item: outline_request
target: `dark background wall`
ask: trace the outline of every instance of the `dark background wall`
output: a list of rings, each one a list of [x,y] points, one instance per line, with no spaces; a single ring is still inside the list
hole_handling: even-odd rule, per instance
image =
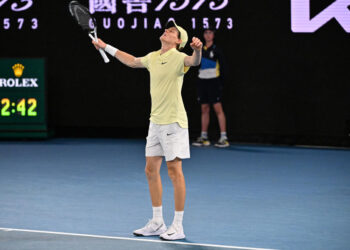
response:
[[[153,1],[148,6],[148,14],[136,13],[127,15],[122,0],[117,0],[118,10],[117,14],[103,13],[96,13],[97,20],[101,24],[102,18],[111,17],[112,27],[108,29],[100,29],[99,34],[102,39],[120,49],[137,56],[143,56],[149,52],[160,48],[159,38],[163,29],[137,27],[134,31],[130,28],[119,29],[116,24],[118,18],[123,17],[129,27],[134,17],[141,21],[147,16],[151,27],[158,16],[163,26],[169,17],[174,17],[178,23],[188,30],[189,36],[201,36],[202,29],[200,27],[203,17],[208,17],[210,24],[214,24],[215,17],[221,17],[223,22],[217,33],[217,43],[225,53],[229,69],[229,73],[224,86],[224,107],[227,117],[229,138],[234,141],[292,144],[308,144],[349,146],[350,94],[349,74],[350,50],[350,35],[333,19],[314,33],[292,33],[291,28],[291,12],[290,1],[230,1],[227,7],[219,11],[209,10],[209,0],[197,12],[190,9],[196,1],[192,1],[188,8],[178,12],[170,11],[168,2],[161,12],[153,11],[160,1]],[[0,8],[0,19],[1,57],[47,57],[48,79],[49,123],[58,136],[146,136],[150,111],[149,76],[146,70],[128,68],[115,60],[108,64],[104,64],[100,56],[91,45],[89,38],[79,29],[70,16],[67,6],[69,1],[36,1],[28,11],[12,13],[10,6],[14,1],[10,0]],[[196,82],[197,68],[192,68],[186,76],[183,88],[183,98],[188,114],[191,137],[197,137],[200,131],[200,108],[196,100]],[[19,31],[15,24],[19,17],[29,20],[34,17],[39,18],[39,29],[31,30],[28,23]],[[334,1],[313,0],[311,6],[311,17],[316,15]],[[210,130],[213,140],[219,133],[216,118],[212,116]],[[3,27],[3,18],[9,18],[14,23],[7,31]],[[227,18],[233,18],[233,29],[228,29],[225,22]],[[191,18],[196,18],[197,27],[193,30]],[[185,52],[190,54],[191,50],[188,46]],[[80,1],[87,6],[89,1]],[[213,1],[219,4],[223,1]],[[185,1],[179,1],[178,5]]]

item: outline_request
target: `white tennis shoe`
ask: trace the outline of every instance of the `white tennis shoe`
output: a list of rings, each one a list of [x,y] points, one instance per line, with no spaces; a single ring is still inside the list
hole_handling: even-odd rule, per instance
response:
[[[184,230],[183,232],[183,227],[182,225],[178,225],[172,224],[167,231],[160,235],[160,237],[162,240],[166,240],[168,241],[184,239],[185,237]]]
[[[167,228],[163,221],[159,222],[154,220],[149,220],[149,222],[142,228],[138,229],[133,232],[134,235],[139,236],[155,236],[160,235],[167,231]]]

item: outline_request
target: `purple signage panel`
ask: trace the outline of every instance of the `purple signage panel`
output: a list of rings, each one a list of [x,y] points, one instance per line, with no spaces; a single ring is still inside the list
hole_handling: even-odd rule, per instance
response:
[[[292,31],[296,33],[313,33],[319,29],[334,17],[344,30],[348,33],[350,33],[350,12],[349,8],[350,4],[350,0],[337,0],[335,1],[325,9],[314,17],[312,19],[310,16],[310,0],[291,0],[291,17]]]

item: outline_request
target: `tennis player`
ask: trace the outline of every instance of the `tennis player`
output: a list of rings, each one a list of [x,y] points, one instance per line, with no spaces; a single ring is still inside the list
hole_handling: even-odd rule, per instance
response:
[[[159,235],[162,240],[177,240],[185,238],[182,221],[183,221],[185,198],[186,194],[185,181],[182,169],[182,159],[190,158],[188,127],[187,116],[182,99],[181,92],[184,75],[188,70],[190,66],[197,66],[201,63],[202,42],[194,36],[190,45],[193,50],[193,54],[189,56],[179,51],[185,47],[188,40],[187,32],[173,21],[167,23],[165,31],[160,37],[161,45],[161,49],[150,53],[143,57],[137,58],[113,47],[100,40],[93,43],[97,49],[101,48],[129,67],[138,68],[147,68],[150,73],[150,88],[152,103],[149,128],[145,152],[146,158],[146,165],[145,170],[148,181],[153,210],[153,217],[144,227],[134,231],[134,235],[139,236],[150,236]],[[159,175],[163,155],[167,163],[168,173],[174,187],[175,215],[171,226],[167,228],[163,220],[162,207],[162,186],[160,174]]]
[[[194,146],[209,146],[210,142],[208,138],[208,131],[210,110],[210,106],[212,105],[217,116],[220,128],[220,138],[214,146],[222,148],[229,147],[229,144],[226,131],[226,118],[222,104],[222,93],[224,78],[226,74],[226,65],[222,51],[214,42],[215,34],[215,30],[213,27],[209,27],[204,30],[203,36],[205,41],[205,45],[202,52],[203,55],[199,71],[197,84],[198,96],[198,100],[201,106],[201,134],[196,141],[191,144]]]

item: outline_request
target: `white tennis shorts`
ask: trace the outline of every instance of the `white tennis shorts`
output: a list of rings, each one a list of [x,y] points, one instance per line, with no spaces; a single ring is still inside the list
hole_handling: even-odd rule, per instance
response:
[[[164,125],[160,125],[150,122],[145,152],[147,157],[154,156],[165,156],[166,161],[171,161],[177,158],[183,159],[190,158],[189,139],[189,134],[187,128],[182,128],[177,122],[175,123]]]

